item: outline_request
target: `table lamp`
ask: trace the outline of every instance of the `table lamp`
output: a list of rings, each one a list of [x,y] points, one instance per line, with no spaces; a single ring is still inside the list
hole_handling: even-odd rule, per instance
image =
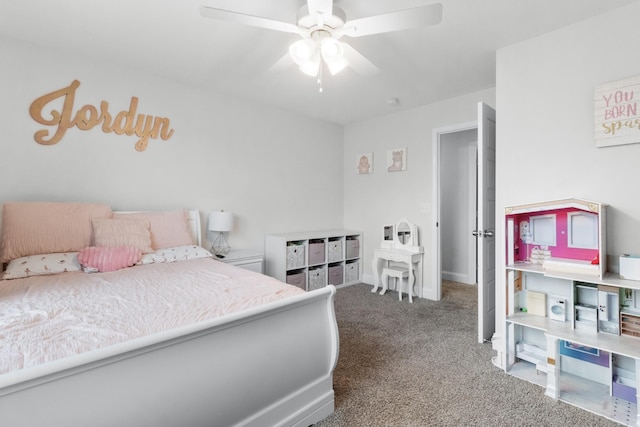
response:
[[[228,254],[231,249],[224,235],[224,233],[232,230],[234,220],[232,212],[226,212],[222,211],[208,213],[208,230],[211,231],[219,233],[218,234],[211,247],[211,252],[219,258],[223,258]]]

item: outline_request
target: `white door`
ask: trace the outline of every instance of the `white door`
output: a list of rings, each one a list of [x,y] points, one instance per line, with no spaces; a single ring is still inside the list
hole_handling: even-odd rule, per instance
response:
[[[481,102],[478,105],[478,221],[477,228],[474,232],[477,237],[478,281],[478,340],[481,344],[484,340],[490,340],[495,330],[495,193],[496,139],[496,113],[494,109]]]

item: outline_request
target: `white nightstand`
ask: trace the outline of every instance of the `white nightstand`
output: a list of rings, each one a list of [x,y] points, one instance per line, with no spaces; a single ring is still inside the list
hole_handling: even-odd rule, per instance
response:
[[[232,250],[223,258],[218,260],[246,269],[260,273],[264,272],[263,266],[264,264],[264,255],[258,252],[246,250]]]

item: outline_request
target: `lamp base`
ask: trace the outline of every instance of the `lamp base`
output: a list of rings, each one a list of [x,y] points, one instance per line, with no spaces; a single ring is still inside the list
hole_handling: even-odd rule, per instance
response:
[[[211,247],[211,251],[216,257],[220,258],[224,258],[228,254],[231,249],[225,237],[224,238],[224,233],[220,232]]]

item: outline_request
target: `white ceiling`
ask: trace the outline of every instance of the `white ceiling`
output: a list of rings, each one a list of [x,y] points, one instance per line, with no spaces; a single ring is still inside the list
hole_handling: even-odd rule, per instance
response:
[[[638,0],[439,0],[443,7],[443,19],[439,25],[393,33],[348,39],[349,43],[378,67],[382,71],[375,76],[363,77],[348,68],[334,77],[326,73],[323,83],[324,93],[319,93],[315,79],[303,74],[294,66],[278,71],[269,70],[287,51],[289,44],[298,39],[297,35],[206,19],[200,16],[198,7],[202,4],[294,23],[302,0],[0,0],[0,33],[48,47],[100,61],[106,61],[258,102],[276,106],[330,122],[344,124],[488,88],[495,87],[495,53],[497,49],[597,15]],[[351,19],[437,2],[438,0],[334,0]],[[400,104],[393,107],[384,102],[390,98],[399,98]]]

